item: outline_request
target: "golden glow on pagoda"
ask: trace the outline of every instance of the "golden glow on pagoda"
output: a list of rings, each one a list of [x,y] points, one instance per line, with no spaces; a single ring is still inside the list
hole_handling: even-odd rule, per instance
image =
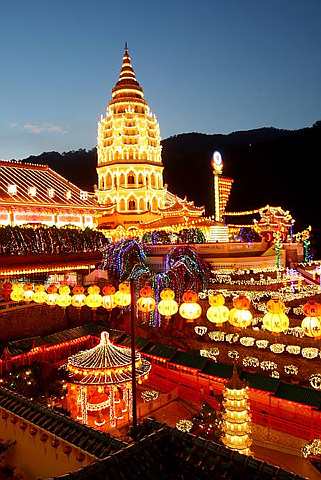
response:
[[[98,156],[98,188],[97,192],[99,203],[105,205],[114,205],[114,211],[123,214],[142,213],[149,212],[150,219],[154,218],[152,214],[165,207],[166,190],[163,185],[163,167],[161,157],[160,132],[156,117],[151,112],[144,97],[143,89],[138,82],[131,63],[131,59],[126,44],[119,78],[112,91],[112,98],[108,105],[106,115],[101,118],[98,127],[98,142],[97,146]]]
[[[223,392],[223,403],[224,407],[223,422],[223,434],[221,439],[225,446],[242,454],[247,455],[251,454],[250,447],[252,443],[251,434],[251,419],[249,411],[249,405],[247,389],[244,383],[240,380],[235,365],[234,367],[232,377]]]

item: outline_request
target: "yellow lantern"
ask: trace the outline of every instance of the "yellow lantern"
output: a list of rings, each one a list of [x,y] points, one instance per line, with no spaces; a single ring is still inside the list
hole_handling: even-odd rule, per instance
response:
[[[250,300],[244,295],[240,295],[233,300],[233,304],[234,308],[230,310],[229,315],[229,323],[234,326],[240,328],[245,328],[251,325],[252,321],[252,315],[250,311],[249,312]]]
[[[61,285],[58,290],[59,293],[58,294],[56,298],[55,303],[59,306],[63,308],[65,308],[69,306],[71,304],[72,298],[70,294],[70,287],[67,285]]]
[[[18,302],[22,301],[24,297],[24,292],[23,285],[21,284],[13,284],[12,286],[12,290],[10,295],[10,299],[13,301]]]
[[[211,295],[210,293],[209,298],[209,302],[210,306],[207,311],[207,317],[210,322],[220,325],[227,321],[229,318],[229,309],[224,305],[225,299],[222,294]]]
[[[139,311],[146,314],[151,312],[155,310],[156,303],[154,297],[153,298],[154,293],[153,289],[151,287],[147,286],[140,289],[140,297],[137,301],[137,307]]]
[[[39,304],[46,303],[48,294],[47,293],[45,290],[45,286],[40,284],[35,286],[33,300],[34,302]]]
[[[183,302],[180,307],[179,310],[180,315],[184,318],[189,322],[191,322],[196,319],[200,317],[202,313],[202,309],[200,305],[197,303],[198,299],[198,294],[191,290],[189,290],[183,293]]]
[[[100,288],[98,286],[94,285],[89,287],[88,288],[88,294],[85,300],[85,304],[89,307],[95,309],[101,306],[102,302],[102,297],[99,292],[100,292]]]
[[[268,314],[267,312],[263,318],[263,325],[266,330],[277,333],[280,333],[289,328],[289,320],[288,316],[284,313],[285,309],[285,306],[283,302],[277,298],[271,298],[267,303]]]
[[[321,337],[321,304],[314,301],[311,301],[304,305],[303,310],[306,316],[302,321],[301,326],[304,331],[305,335],[316,338]]]
[[[130,286],[129,282],[124,282],[119,284],[119,289],[115,294],[115,301],[116,305],[122,307],[126,307],[130,305],[131,301],[131,297]]]
[[[115,297],[115,289],[113,285],[107,285],[103,287],[102,292],[103,293],[102,300],[102,307],[103,307],[108,310],[112,310],[116,306]]]
[[[31,302],[33,299],[34,293],[33,289],[33,285],[30,283],[26,283],[25,285],[24,283],[23,289],[24,293],[23,294],[23,300],[27,302]]]
[[[84,293],[84,287],[80,285],[77,285],[73,287],[72,293],[73,293],[71,302],[72,306],[76,307],[77,308],[81,308],[85,303],[86,296]]]
[[[56,285],[52,284],[47,287],[47,297],[46,304],[52,306],[56,305],[56,301],[58,296],[58,289]]]
[[[158,309],[159,313],[165,317],[167,319],[171,318],[170,317],[178,312],[178,304],[175,300],[175,293],[172,289],[168,288],[166,288],[160,292],[160,297],[161,299],[158,304]]]

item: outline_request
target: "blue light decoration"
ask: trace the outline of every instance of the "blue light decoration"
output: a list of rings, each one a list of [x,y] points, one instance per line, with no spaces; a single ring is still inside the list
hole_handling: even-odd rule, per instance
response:
[[[104,253],[104,259],[100,268],[107,270],[109,279],[114,282],[122,282],[128,280],[134,282],[136,294],[147,283],[151,285],[155,293],[155,299],[158,304],[160,297],[160,292],[165,288],[170,288],[174,290],[177,300],[180,301],[185,290],[193,289],[197,291],[208,288],[210,273],[210,269],[209,265],[202,261],[194,249],[188,246],[176,246],[166,255],[164,265],[164,272],[157,273],[153,271],[147,262],[146,247],[136,240],[122,240],[114,244],[107,246]],[[150,318],[150,326],[159,327],[161,323],[161,317],[156,308]]]

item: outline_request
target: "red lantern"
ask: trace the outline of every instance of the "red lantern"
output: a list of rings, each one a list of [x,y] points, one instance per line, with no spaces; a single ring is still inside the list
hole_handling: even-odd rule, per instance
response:
[[[18,422],[18,418],[14,416],[11,418],[11,423],[14,424],[16,424]]]
[[[248,310],[250,306],[250,300],[244,295],[240,295],[234,299],[233,302],[233,306],[238,309],[241,310]]]
[[[48,439],[48,435],[45,433],[43,433],[40,437],[41,442],[46,442]]]
[[[114,295],[116,291],[115,287],[113,285],[109,284],[105,286],[102,289],[103,296],[104,295]]]
[[[22,422],[20,425],[20,429],[24,431],[24,429],[25,431],[27,427],[27,423],[26,422]]]
[[[2,412],[2,419],[6,420],[8,418],[9,414],[6,412]]]
[[[198,295],[195,291],[191,290],[186,290],[188,291],[185,291],[182,298],[184,303],[193,303],[198,301]]]
[[[316,302],[317,301],[311,301],[307,302],[303,307],[304,314],[308,317],[317,317],[321,316],[321,304]]]
[[[76,460],[79,462],[83,462],[85,459],[85,455],[83,453],[79,453],[76,457]]]
[[[33,436],[35,436],[37,432],[37,429],[35,427],[31,427],[30,430],[30,434]]]
[[[83,286],[79,285],[77,285],[73,287],[72,292],[75,295],[79,294],[83,294],[85,290]]]

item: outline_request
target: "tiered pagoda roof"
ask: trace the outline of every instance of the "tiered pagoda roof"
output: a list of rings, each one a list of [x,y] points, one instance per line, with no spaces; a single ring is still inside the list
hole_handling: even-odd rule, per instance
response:
[[[80,352],[68,358],[67,369],[70,374],[72,383],[98,385],[96,384],[110,385],[131,382],[131,351],[129,348],[117,346],[112,343],[109,338],[109,333],[104,331],[101,335],[100,343],[95,348]],[[142,358],[140,352],[135,352],[136,376],[137,379],[148,374],[151,368],[151,363]]]

